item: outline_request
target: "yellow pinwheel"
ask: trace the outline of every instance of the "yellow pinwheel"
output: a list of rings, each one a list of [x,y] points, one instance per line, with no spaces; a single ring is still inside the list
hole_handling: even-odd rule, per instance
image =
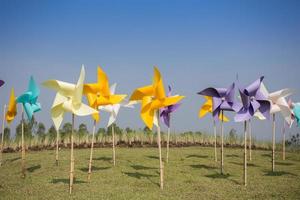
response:
[[[127,95],[120,95],[114,94],[110,91],[109,82],[108,78],[104,71],[99,67],[98,66],[97,73],[97,81],[96,83],[92,83],[84,84],[83,94],[87,97],[90,106],[95,109],[98,109],[99,106],[110,105],[118,104],[119,103],[124,100]],[[97,114],[93,114],[93,118],[98,122],[100,118],[98,112]]]
[[[131,96],[130,101],[132,102],[141,101],[141,117],[144,122],[148,128],[152,129],[154,122],[157,127],[157,140],[159,152],[160,170],[160,188],[163,189],[163,164],[161,150],[161,141],[159,121],[159,109],[178,103],[185,96],[174,95],[176,96],[166,96],[165,92],[162,78],[160,73],[158,69],[154,66],[154,76],[152,85],[150,85],[136,89]]]
[[[141,101],[141,117],[144,122],[148,128],[152,129],[154,120],[155,111],[156,111],[161,108],[168,106],[173,105],[177,103],[182,99],[185,97],[177,95],[173,96],[169,96],[167,97],[165,93],[163,82],[161,75],[159,71],[155,66],[154,69],[154,76],[152,85],[144,86],[146,87],[137,88],[133,93],[130,98],[130,101]]]
[[[212,97],[208,96],[204,96],[204,97],[207,101],[203,104],[199,111],[199,115],[198,113],[199,118],[201,118],[205,116],[206,114],[211,113],[212,113],[213,107],[213,102]],[[225,116],[223,116],[223,120],[224,122],[228,122],[230,120]],[[221,120],[222,116],[220,114],[219,119]]]
[[[17,114],[17,107],[16,98],[14,92],[14,88],[12,88],[11,91],[11,93],[8,105],[7,111],[5,117],[8,124],[10,124],[14,119]]]
[[[56,150],[56,163],[58,163],[58,131],[63,119],[65,112],[72,112],[72,123],[71,144],[71,156],[70,169],[71,167],[70,174],[70,194],[72,193],[74,174],[74,167],[75,163],[73,147],[74,141],[73,143],[74,121],[74,115],[83,116],[90,115],[99,113],[98,111],[82,103],[83,84],[85,76],[84,66],[82,66],[80,75],[77,84],[73,84],[56,80],[49,80],[43,83],[44,86],[53,89],[57,92],[51,111],[52,118],[57,131]]]
[[[104,106],[111,105],[120,104],[120,102],[124,100],[124,98],[128,95],[116,95],[113,93],[115,92],[110,90],[109,85],[109,81],[107,76],[105,72],[98,65],[97,74],[97,81],[96,83],[92,83],[84,84],[83,90],[83,94],[87,97],[89,105],[93,108],[97,110],[101,107]],[[92,165],[93,148],[95,131],[96,124],[100,119],[100,117],[98,113],[92,115],[94,122],[92,137],[92,143],[91,147],[89,164],[88,175],[88,180],[90,180]],[[115,164],[115,148],[114,143],[115,145],[114,136],[114,132],[112,132],[113,138],[113,156],[114,166]]]

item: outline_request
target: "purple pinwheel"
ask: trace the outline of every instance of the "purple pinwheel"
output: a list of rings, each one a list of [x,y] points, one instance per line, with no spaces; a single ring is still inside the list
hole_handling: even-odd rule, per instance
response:
[[[176,104],[165,107],[162,110],[161,108],[161,112],[160,116],[163,120],[164,123],[169,129],[170,125],[170,114],[175,111],[179,108],[181,104],[179,103],[180,104]],[[171,88],[172,87],[168,86],[169,91],[167,95],[167,96],[171,96]]]
[[[213,105],[212,111],[213,115],[214,121],[218,121],[219,120],[220,112],[222,112],[221,119],[222,117],[221,126],[221,174],[225,173],[224,172],[224,150],[223,152],[224,146],[224,139],[223,118],[223,111],[235,111],[235,112],[239,111],[241,107],[240,103],[236,102],[234,94],[235,94],[234,88],[235,90],[235,83],[233,83],[228,89],[224,88],[207,88],[200,92],[198,94],[212,97]]]
[[[234,118],[235,121],[238,122],[246,121],[252,118],[257,111],[259,111],[265,118],[269,119],[270,117],[270,111],[271,105],[270,103],[261,91],[260,88],[262,82],[264,78],[263,76],[262,76],[254,82],[247,87],[243,89],[239,89],[239,92],[241,97],[242,105],[243,105]]]
[[[0,88],[3,84],[4,85],[5,82],[2,80],[0,80]]]
[[[235,111],[235,112],[239,111],[241,107],[240,103],[236,102],[235,99],[235,95],[234,97],[235,91],[234,92],[235,86],[235,84],[233,83],[228,89],[224,88],[214,88],[210,87],[205,89],[198,93],[196,93],[201,95],[208,96],[209,96],[213,98],[213,109],[212,111],[214,120],[217,121],[219,118],[220,112],[223,111]]]

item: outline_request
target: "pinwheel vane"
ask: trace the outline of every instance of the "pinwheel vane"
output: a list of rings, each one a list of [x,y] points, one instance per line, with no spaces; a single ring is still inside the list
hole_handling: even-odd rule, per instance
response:
[[[113,90],[109,88],[109,82],[108,77],[101,67],[98,67],[97,72],[97,81],[96,83],[92,83],[84,84],[84,93],[88,100],[90,106],[97,110],[102,106],[106,106],[119,104],[128,95],[115,95]],[[90,156],[89,165],[88,176],[88,180],[90,180],[91,173],[92,167],[92,158],[93,154],[94,138],[96,122],[98,122],[100,118],[99,114],[94,114],[93,116],[94,120],[94,124],[92,138],[92,142]],[[114,133],[113,134],[113,156],[114,166],[115,164],[115,160]]]
[[[210,96],[205,96],[203,97],[207,100],[206,101],[201,107],[199,110],[199,115],[198,113],[199,118],[202,118],[209,113],[212,113],[213,111],[213,98]],[[217,162],[217,137],[216,122],[214,119],[213,122],[214,140],[214,154],[215,162]],[[224,114],[223,116],[223,120],[224,122],[228,122],[229,120]],[[222,120],[222,116],[219,115],[219,119]]]
[[[170,127],[171,113],[176,111],[180,106],[181,105],[180,103],[176,103],[178,104],[170,105],[161,109],[161,113],[160,116],[162,119],[164,123],[168,128],[167,139],[167,150],[166,161],[168,164],[169,156],[169,150],[170,132]],[[172,92],[171,86],[168,86],[168,90],[169,90],[167,95],[168,97],[171,96]]]
[[[4,114],[3,117],[2,132],[1,148],[0,151],[0,167],[2,164],[2,153],[4,146],[4,133],[5,123],[5,119],[6,105],[4,105],[4,112],[3,110]],[[2,80],[0,80],[0,88],[3,84],[4,86],[4,81]]]
[[[141,101],[141,117],[148,128],[152,129],[154,122],[154,116],[156,115],[157,119],[159,119],[159,115],[159,109],[178,103],[184,97],[176,95],[177,96],[171,96],[167,97],[165,93],[163,81],[159,71],[155,66],[154,70],[154,74],[153,83],[150,85],[136,89],[130,97],[130,101]],[[160,129],[159,120],[158,120],[157,124],[158,146],[159,150],[160,166],[160,186],[163,190],[163,166],[161,152],[161,146]]]
[[[26,92],[19,96],[16,101],[18,102],[16,103],[20,103],[23,105],[22,108],[22,176],[24,179],[26,170],[25,167],[25,150],[24,131],[24,111],[23,113],[24,109],[28,119],[29,120],[31,121],[34,113],[37,112],[41,110],[41,106],[40,103],[37,102],[38,97],[40,93],[39,89],[32,76],[31,75],[29,82],[28,88]]]
[[[241,107],[239,103],[237,102],[236,101],[234,96],[235,92],[234,90],[235,88],[235,84],[233,83],[228,89],[224,88],[216,88],[210,87],[205,89],[198,93],[198,94],[206,96],[212,97],[213,106],[212,110],[214,121],[218,121],[220,115],[221,117],[221,174],[223,174],[224,168],[224,156],[223,151],[224,147],[223,124],[224,120],[224,116],[223,112],[226,111],[233,111],[237,112],[240,108]]]
[[[240,97],[241,95],[242,105],[241,109],[237,112],[234,118],[235,122],[244,122],[244,184],[246,187],[247,183],[247,121],[249,121],[255,114],[258,110],[265,118],[269,119],[270,107],[270,103],[267,98],[262,92],[261,93],[260,87],[264,78],[263,76],[251,84],[243,89],[239,89]]]
[[[71,144],[71,156],[70,169],[71,167],[70,174],[70,194],[72,193],[74,170],[75,161],[74,160],[73,142],[74,122],[74,116],[76,115],[81,116],[85,116],[99,113],[98,111],[92,108],[87,105],[82,103],[83,84],[85,77],[85,71],[84,66],[82,66],[79,78],[77,84],[73,84],[61,81],[55,80],[49,80],[44,82],[43,85],[48,88],[55,90],[57,93],[53,104],[51,109],[51,113],[52,119],[56,128],[57,133],[56,152],[56,161],[58,161],[58,134],[59,128],[63,120],[64,114],[68,112],[72,113],[72,123]]]
[[[272,130],[272,170],[274,173],[275,169],[275,134],[276,130],[275,117],[275,113],[276,113],[280,112],[287,124],[291,125],[292,121],[292,117],[291,117],[293,113],[285,98],[293,93],[293,90],[289,89],[284,89],[271,93],[270,94],[263,83],[261,83],[261,91],[263,95],[267,97],[271,104],[270,115],[271,113],[273,117]]]

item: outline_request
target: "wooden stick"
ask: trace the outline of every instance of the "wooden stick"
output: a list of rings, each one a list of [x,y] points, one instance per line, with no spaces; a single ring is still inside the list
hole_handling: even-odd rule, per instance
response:
[[[282,159],[285,160],[285,138],[286,124],[284,120],[283,131],[282,129],[283,133],[282,148]]]
[[[224,130],[223,125],[224,120],[223,117],[224,119],[223,113],[223,109],[221,112],[221,163],[220,161],[221,165],[221,173],[223,176],[224,170],[224,154],[223,156],[224,150],[224,137],[223,134],[224,136],[223,132],[224,132],[223,128]]]
[[[217,131],[216,124],[215,120],[213,120],[213,124],[214,138],[215,139],[214,142],[214,154],[215,162],[217,162]]]
[[[3,159],[3,155],[2,155],[4,147],[4,136],[5,122],[6,105],[5,103],[4,105],[3,116],[2,131],[1,147],[0,154],[0,166],[2,166]]]
[[[73,186],[74,172],[74,166],[75,162],[74,157],[74,143],[73,139],[74,140],[73,136],[74,130],[74,115],[72,112],[72,125],[71,140],[71,148],[70,163],[70,183],[69,192],[71,195]]]
[[[116,159],[115,144],[115,139],[114,128],[114,124],[112,124],[112,141],[113,145],[112,143],[113,149],[113,165],[116,166]]]
[[[273,113],[273,117],[272,132],[272,172],[276,171],[275,170],[275,113]]]
[[[244,185],[247,186],[247,121],[244,121]]]
[[[163,163],[162,159],[161,146],[161,140],[160,125],[158,120],[157,133],[157,140],[159,152],[159,156],[160,168],[160,188],[163,189]],[[158,118],[159,119],[160,115],[159,117],[159,110],[157,110],[157,120]]]
[[[252,132],[251,121],[250,118],[248,124],[249,138],[249,160],[252,161]]]
[[[96,120],[94,120],[93,130],[92,135],[92,141],[91,146],[90,157],[89,164],[88,177],[88,181],[90,181],[91,171],[92,166],[93,150],[94,144],[94,140],[96,125]]]
[[[58,166],[58,159],[59,145],[59,130],[56,130],[56,135],[57,133],[56,138],[56,166]]]
[[[166,161],[168,164],[169,156],[169,147],[170,133],[170,127],[168,127],[167,132],[168,130],[167,137],[167,150]]]
[[[25,178],[26,174],[24,173],[26,173],[25,164],[25,148],[24,133],[24,109],[22,105],[22,116],[21,131],[21,146],[22,144],[21,156],[22,160],[21,165],[22,178]]]

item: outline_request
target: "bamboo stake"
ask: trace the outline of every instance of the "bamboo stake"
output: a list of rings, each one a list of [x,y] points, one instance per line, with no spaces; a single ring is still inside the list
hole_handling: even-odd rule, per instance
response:
[[[250,118],[248,124],[249,138],[249,160],[252,161],[252,132],[251,121]]]
[[[70,183],[69,192],[71,195],[73,186],[74,172],[74,166],[75,162],[74,157],[74,143],[73,139],[74,140],[73,136],[74,130],[74,115],[72,112],[72,125],[71,140],[71,148],[70,163]]]
[[[284,120],[283,131],[282,129],[283,133],[282,148],[282,159],[285,160],[285,138],[286,124]]]
[[[167,150],[166,161],[168,164],[169,156],[169,147],[170,133],[170,128],[169,126],[167,131],[168,131],[167,135],[168,133],[167,138]]]
[[[91,171],[92,166],[93,150],[94,144],[94,140],[96,125],[96,120],[94,120],[93,130],[92,135],[92,141],[91,146],[90,157],[89,164],[88,177],[88,181],[90,181]]]
[[[217,162],[217,131],[216,124],[215,120],[213,120],[213,124],[214,136],[214,140],[215,138],[214,143],[214,154],[215,162]]]
[[[24,109],[22,105],[22,117],[21,130],[22,128],[21,132],[22,136],[21,134],[21,146],[22,144],[21,156],[22,160],[21,165],[22,169],[21,170],[22,174],[22,178],[25,178],[26,174],[24,173],[26,173],[25,166],[25,148],[24,133]]]
[[[161,146],[161,138],[160,127],[159,120],[156,121],[158,121],[157,132],[157,140],[159,152],[159,156],[160,168],[160,188],[163,189],[163,163],[162,159]],[[159,110],[157,110],[157,119],[159,119]]]
[[[116,166],[116,159],[115,144],[115,139],[114,128],[114,124],[112,124],[112,136],[113,150],[113,165]]]
[[[3,117],[2,130],[2,136],[1,143],[0,158],[0,166],[2,166],[3,159],[3,155],[2,155],[4,147],[4,136],[5,122],[6,105],[5,103],[4,105]]]
[[[244,124],[244,185],[247,186],[247,121],[245,121]]]
[[[223,176],[224,170],[224,154],[223,156],[224,150],[224,138],[223,134],[224,130],[222,129],[224,129],[223,124],[224,119],[222,118],[224,118],[223,113],[223,109],[221,112],[221,173]]]
[[[57,128],[56,132],[57,136],[56,134],[56,166],[58,166],[58,158],[59,144],[59,131]]]
[[[275,170],[275,113],[273,113],[273,117],[272,132],[272,172],[276,171]]]

